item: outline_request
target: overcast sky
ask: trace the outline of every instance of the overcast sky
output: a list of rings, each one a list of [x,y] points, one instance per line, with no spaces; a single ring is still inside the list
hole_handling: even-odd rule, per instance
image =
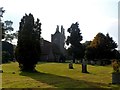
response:
[[[118,1],[120,1],[120,0],[0,0],[0,7],[4,7],[4,10],[6,10],[3,16],[4,16],[2,20],[5,21],[5,20],[9,20],[13,21],[13,26],[14,30],[19,30],[19,23],[21,19],[25,13],[30,14],[28,13],[32,13],[35,18],[39,18],[42,24],[42,37],[47,40],[50,41],[51,41],[51,34],[53,34],[56,30],[57,25],[63,25],[63,26],[65,29],[66,36],[68,36],[67,30],[71,25],[73,23],[78,22],[80,27],[83,38],[83,42],[87,40],[93,40],[93,39],[98,32],[101,32],[105,34],[108,33],[112,36],[114,40],[118,43]]]

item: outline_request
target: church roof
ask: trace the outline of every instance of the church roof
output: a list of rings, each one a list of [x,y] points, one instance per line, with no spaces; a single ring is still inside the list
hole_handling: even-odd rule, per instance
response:
[[[57,44],[56,46],[55,44],[50,42],[46,40],[43,40],[43,45],[41,45],[41,54],[46,55],[50,53],[51,51],[55,54],[60,54],[60,51],[58,47],[57,48]]]

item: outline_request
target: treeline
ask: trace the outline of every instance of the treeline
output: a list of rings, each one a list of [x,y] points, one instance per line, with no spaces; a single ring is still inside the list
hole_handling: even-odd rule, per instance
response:
[[[70,43],[70,47],[67,50],[67,51],[70,57],[71,55],[73,59],[73,63],[75,63],[75,60],[78,59],[85,59],[89,61],[91,60],[94,61],[101,61],[103,60],[110,64],[111,63],[111,59],[120,59],[120,53],[116,49],[118,45],[115,42],[112,37],[110,37],[108,33],[105,36],[103,33],[99,33],[95,36],[93,40],[89,41],[84,42],[86,43],[81,43],[82,39],[83,41],[82,33],[80,31],[82,30],[80,30],[78,22],[74,23],[73,23],[67,31],[70,33],[70,36],[67,37],[66,44],[69,45]]]

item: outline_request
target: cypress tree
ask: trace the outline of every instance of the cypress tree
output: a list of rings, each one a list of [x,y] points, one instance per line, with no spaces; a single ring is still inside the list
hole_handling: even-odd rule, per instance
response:
[[[41,23],[40,23],[38,18],[36,22],[35,23],[34,18],[32,14],[27,15],[27,13],[21,20],[18,33],[18,40],[16,49],[15,54],[16,60],[18,61],[20,69],[22,70],[20,71],[35,71],[35,67],[37,63],[40,59],[40,41],[41,27]]]

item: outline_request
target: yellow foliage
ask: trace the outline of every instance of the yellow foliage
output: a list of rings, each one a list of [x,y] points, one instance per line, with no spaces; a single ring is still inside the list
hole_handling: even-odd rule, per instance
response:
[[[119,72],[120,64],[120,62],[118,60],[114,59],[113,61],[112,59],[112,65],[114,72]]]

